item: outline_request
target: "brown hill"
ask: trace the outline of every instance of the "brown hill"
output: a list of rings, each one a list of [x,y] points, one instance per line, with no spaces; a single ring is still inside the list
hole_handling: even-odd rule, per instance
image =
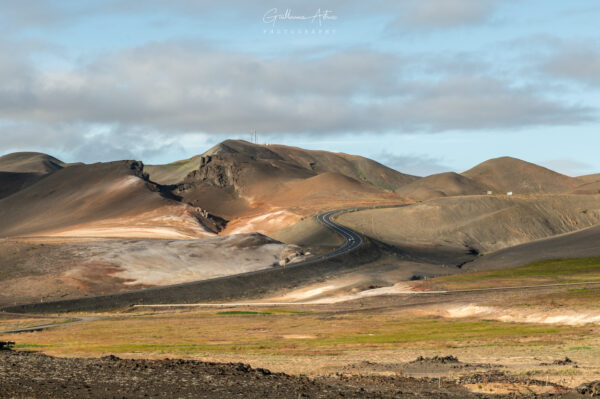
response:
[[[0,172],[0,199],[7,197],[15,193],[36,182],[45,176],[44,174],[32,173],[4,172]]]
[[[583,184],[591,183],[600,182],[600,173],[598,174],[593,174],[581,176],[577,177],[577,181],[578,180]]]
[[[5,155],[0,158],[0,199],[6,197],[15,193],[36,182],[50,173],[54,172],[63,168],[65,164],[59,160],[46,154],[31,152],[19,152]]]
[[[189,173],[199,168],[201,164],[202,155],[197,155],[187,159],[181,160],[167,164],[161,165],[145,165],[144,169],[149,175],[152,180],[157,183],[166,185],[173,184],[178,184],[182,182]]]
[[[328,200],[335,199],[342,201],[348,199],[354,200],[372,196],[380,193],[380,190],[373,186],[342,174],[333,172],[327,172],[304,179],[293,180],[285,183],[277,190],[275,203],[279,203],[283,204],[310,201]]]
[[[485,194],[489,187],[474,181],[467,177],[453,172],[446,172],[432,175],[422,178],[402,187],[396,191],[397,193],[411,198],[417,200],[427,200],[439,197],[471,195],[478,195]]]
[[[182,198],[184,202],[206,209],[227,219],[232,219],[262,205],[264,201],[271,202],[273,196],[284,183],[314,176],[314,174],[286,161],[275,159],[258,159],[243,153],[235,153],[223,152],[218,154],[203,156],[201,166],[187,175],[184,181],[174,189],[173,193]]]
[[[577,231],[537,240],[519,245],[503,249],[477,259],[464,265],[463,269],[468,272],[495,269],[508,268],[520,266],[533,262],[542,260],[568,258],[591,257],[600,256],[600,225],[596,225],[591,227]]]
[[[590,175],[580,176],[576,178],[580,184],[573,191],[574,194],[600,194],[600,174],[592,174]]]
[[[338,220],[342,223],[386,243],[398,246],[419,246],[431,248],[454,248],[487,253],[534,240],[570,232],[589,227],[600,222],[600,195],[544,195],[543,196],[513,197],[480,196],[440,198],[417,204],[399,208],[365,210],[341,215]]]
[[[418,179],[418,177],[401,173],[385,166],[368,158],[340,153],[335,153],[324,151],[314,151],[301,149],[296,147],[292,147],[279,145],[271,145],[267,148],[285,159],[294,162],[300,166],[313,171],[318,174],[332,172],[344,175],[367,183],[384,190],[393,191],[413,181]]]
[[[572,193],[577,194],[600,194],[600,181],[595,181],[597,182],[586,183],[588,184],[582,184],[572,191]]]
[[[540,166],[514,158],[508,157],[502,157],[489,160],[482,163],[467,171],[461,174],[482,185],[490,187],[496,192],[504,193],[511,191],[517,194],[538,194],[567,193],[572,191],[578,184],[577,179],[563,175]]]
[[[312,215],[321,210],[385,202],[402,203],[405,199],[382,186],[394,188],[414,179],[367,159],[343,154],[304,150],[292,147],[254,144],[243,141],[228,140],[210,149],[199,158],[190,159],[186,167],[198,166],[184,178],[182,183],[175,185],[172,192],[186,203],[233,221],[225,232],[234,233],[254,231],[265,233],[276,231],[298,221],[304,216]],[[179,172],[170,174],[171,178],[177,178],[183,168],[178,168]],[[151,170],[150,179],[155,180],[156,168]],[[170,164],[162,168],[163,177]]]
[[[285,243],[308,247],[336,247],[343,244],[343,240],[340,236],[317,221],[315,217],[311,217],[303,220],[293,225],[271,234],[274,239]]]
[[[207,235],[204,229],[197,221],[189,207],[162,196],[157,186],[144,180],[142,172],[142,164],[135,161],[114,162],[71,166],[54,172],[14,194],[0,200],[0,236],[35,235],[119,236],[138,236],[193,237]]]
[[[43,153],[27,152],[16,152],[0,157],[0,171],[5,172],[28,173],[32,173],[43,174],[50,173],[63,168],[66,165],[61,161],[53,157]]]
[[[240,140],[227,140],[210,149],[202,155],[164,165],[150,165],[145,168],[153,181],[162,184],[176,184],[182,182],[188,174],[202,166],[202,158],[210,157],[215,158],[229,154],[230,159],[236,155],[243,156],[247,159],[269,161],[276,165],[282,165],[303,169],[312,175],[329,172],[337,173],[363,181],[382,189],[393,191],[398,188],[417,179],[417,177],[403,174],[367,158],[347,154],[322,151],[307,150],[295,147],[279,145],[259,145]]]

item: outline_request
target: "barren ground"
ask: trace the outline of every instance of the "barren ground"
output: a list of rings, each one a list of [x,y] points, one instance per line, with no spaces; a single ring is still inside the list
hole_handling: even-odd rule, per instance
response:
[[[88,295],[94,295],[159,285],[165,285],[200,280],[272,267],[282,259],[298,251],[297,247],[281,243],[259,234],[243,234],[238,235],[190,240],[140,239],[104,239],[38,238],[20,238],[0,240],[0,264],[5,270],[0,276],[0,304],[7,304],[66,298]]]
[[[166,308],[144,307],[124,312],[93,314],[101,320],[91,320],[25,334],[0,334],[0,340],[16,341],[18,351],[39,351],[53,356],[95,358],[112,354],[122,358],[143,359],[175,358],[211,362],[244,362],[256,367],[298,376],[304,374],[334,388],[326,388],[327,392],[350,389],[348,385],[374,393],[374,397],[385,397],[401,391],[407,394],[418,389],[421,395],[433,394],[437,384],[456,397],[467,397],[466,391],[490,394],[505,394],[510,392],[560,394],[581,384],[600,379],[600,327],[598,319],[576,324],[557,319],[550,323],[515,320],[507,322],[489,313],[451,314],[452,309],[471,307],[498,309],[515,313],[554,311],[566,313],[597,311],[598,285],[588,285],[574,290],[569,287],[550,287],[513,291],[458,292],[451,294],[411,294],[365,297],[354,301],[307,305]],[[29,367],[28,371],[13,371],[9,381],[23,384],[24,378],[35,370],[82,364],[81,372],[56,382],[53,378],[45,378],[49,387],[68,389],[105,389],[106,383],[103,376],[91,378],[85,374],[99,367],[118,376],[111,388],[125,396],[132,391],[117,390],[142,378],[149,380],[149,388],[168,389],[170,379],[160,378],[164,366],[189,383],[181,385],[182,397],[202,391],[210,398],[209,388],[235,394],[237,387],[270,395],[263,377],[282,388],[282,397],[294,397],[286,387],[288,383],[297,390],[305,386],[301,377],[266,377],[261,373],[238,373],[233,366],[210,366],[174,361],[153,363],[143,360],[121,363],[109,363],[115,360],[57,360],[32,357],[18,367]],[[24,317],[6,314],[0,320],[0,326],[5,329],[18,323]],[[419,357],[454,356],[462,362],[413,361]],[[28,315],[23,324],[35,325],[35,316]],[[184,377],[191,369],[199,370],[194,378]],[[214,377],[214,373],[234,376],[229,378]],[[48,319],[39,318],[38,324],[48,324]],[[310,392],[308,397],[327,397]]]

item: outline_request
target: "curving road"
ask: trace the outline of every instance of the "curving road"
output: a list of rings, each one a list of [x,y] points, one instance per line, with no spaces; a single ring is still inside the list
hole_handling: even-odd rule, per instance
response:
[[[230,281],[234,284],[240,284],[240,279],[246,279],[246,277],[252,277],[267,276],[273,273],[274,268],[268,268],[248,272],[209,279],[164,286],[157,286],[143,289],[86,297],[52,301],[36,304],[17,305],[0,308],[0,312],[23,312],[23,308],[28,308],[35,312],[42,312],[42,309],[47,309],[59,304],[93,303],[98,304],[97,299],[115,298],[120,297],[122,301],[128,301],[127,303],[132,305],[142,300],[128,300],[124,299],[142,296],[151,293],[170,291],[180,288],[186,289],[200,285],[208,285],[217,284],[217,286],[222,286],[223,281]],[[344,243],[335,249],[325,254],[297,262],[286,265],[283,270],[297,269],[306,266],[325,261],[346,254],[359,248],[364,242],[362,236],[350,229],[335,222],[332,218],[336,215],[361,209],[362,208],[350,208],[330,211],[322,213],[316,216],[317,221],[331,230],[338,234],[344,239]],[[252,281],[257,282],[256,277]],[[116,303],[113,307],[117,307]]]
[[[338,214],[348,212],[354,210],[355,208],[350,209],[345,209],[329,211],[316,216],[317,221],[344,238],[344,242],[341,246],[330,252],[321,256],[308,259],[303,262],[300,262],[294,265],[306,262],[312,262],[320,260],[327,259],[347,253],[361,246],[363,242],[363,238],[356,232],[332,220],[332,217]]]

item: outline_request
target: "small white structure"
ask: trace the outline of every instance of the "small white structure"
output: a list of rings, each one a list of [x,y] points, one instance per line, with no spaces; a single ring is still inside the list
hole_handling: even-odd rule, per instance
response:
[[[492,191],[487,191],[487,195],[492,195]]]
[[[508,197],[509,196],[512,196],[514,194],[512,193],[514,192],[511,191],[507,192]]]

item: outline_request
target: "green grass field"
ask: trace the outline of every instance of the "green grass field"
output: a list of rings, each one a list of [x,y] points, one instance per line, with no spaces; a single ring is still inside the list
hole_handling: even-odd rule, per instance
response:
[[[568,337],[577,337],[583,330],[573,327],[526,324],[509,324],[496,321],[478,320],[453,320],[430,317],[413,317],[385,315],[355,315],[339,316],[325,323],[320,312],[303,313],[299,312],[269,312],[249,311],[163,313],[141,316],[120,316],[114,319],[79,323],[23,335],[8,335],[3,338],[16,341],[19,348],[51,348],[53,353],[64,355],[71,353],[103,354],[108,353],[160,353],[181,355],[186,354],[236,353],[240,352],[265,355],[283,354],[296,355],[315,353],[337,353],[367,348],[371,350],[418,346],[432,348],[443,348],[485,345],[542,345],[551,344]]]
[[[586,258],[562,259],[541,261],[514,268],[470,273],[436,278],[431,281],[432,288],[439,289],[469,289],[503,287],[544,284],[573,283],[592,281],[600,281],[600,257]]]

